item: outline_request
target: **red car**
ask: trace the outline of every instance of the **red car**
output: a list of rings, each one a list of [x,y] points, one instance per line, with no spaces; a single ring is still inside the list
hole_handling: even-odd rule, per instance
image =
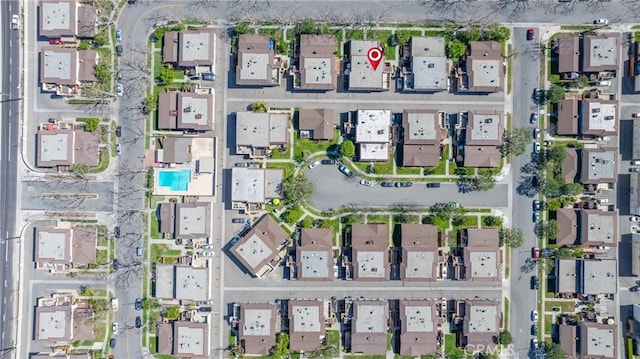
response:
[[[60,38],[51,38],[53,39],[49,39],[49,44],[56,45],[61,44],[62,42]]]
[[[534,36],[534,30],[533,28],[529,28],[527,31],[527,40],[529,41],[533,40]]]
[[[537,259],[538,258],[540,257],[540,251],[538,247],[533,247],[532,250],[532,257]]]

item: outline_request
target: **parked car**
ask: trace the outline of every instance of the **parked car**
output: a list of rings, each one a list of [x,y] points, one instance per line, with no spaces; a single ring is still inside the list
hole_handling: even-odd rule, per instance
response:
[[[638,292],[640,289],[640,287],[636,285],[636,286],[631,287],[630,286],[629,291],[634,292]]]
[[[116,339],[112,338],[109,341],[109,347],[112,349],[114,349],[116,345]]]
[[[213,257],[215,256],[215,252],[210,250],[206,250],[201,253],[202,257]]]
[[[114,312],[119,310],[119,299],[117,298],[112,298],[111,303],[111,307]]]
[[[117,334],[119,330],[119,324],[116,322],[115,321],[112,325],[112,332],[113,334]]]
[[[538,320],[538,314],[537,310],[533,310],[531,313],[531,320],[535,322],[539,321]]]
[[[353,175],[353,173],[344,165],[340,165],[338,168],[340,172],[341,172],[348,177],[352,177]]]
[[[311,163],[308,166],[309,169],[313,169],[317,167],[320,163],[320,161],[315,161]]]
[[[532,276],[531,279],[531,288],[537,290],[539,287],[539,278],[536,276]]]
[[[137,328],[141,328],[142,326],[142,321],[140,316],[137,316],[135,320],[135,327]]]
[[[531,327],[531,335],[536,336],[538,335],[538,326],[535,322]]]
[[[117,126],[115,131],[116,137],[121,137],[122,133],[122,128],[121,126]]]
[[[596,139],[596,141],[610,141],[611,139],[611,137],[609,136],[597,136]]]
[[[534,145],[534,153],[539,154],[537,153],[541,153],[540,152],[541,147],[539,142],[535,142]]]
[[[534,200],[533,203],[533,209],[534,211],[538,211],[541,210],[541,204],[539,200]]]
[[[49,39],[49,44],[54,45],[58,45],[62,44],[62,40],[59,38],[51,38],[53,39]]]
[[[381,182],[381,186],[384,187],[394,187],[394,183],[392,182]]]
[[[124,95],[124,91],[123,86],[122,84],[118,83],[116,87],[117,95],[118,97],[122,97]]]
[[[200,307],[196,310],[198,310],[198,312],[212,312],[212,308],[210,307]]]
[[[247,223],[247,219],[245,218],[233,218],[232,221],[232,223],[241,224],[245,224]]]
[[[122,76],[121,71],[118,71],[117,74],[117,81],[120,82],[122,81]]]
[[[533,337],[535,338],[532,338],[531,343],[533,349],[537,349],[538,347],[538,341],[537,337]]]
[[[629,219],[630,221],[635,222],[640,222],[640,216],[631,216]]]
[[[534,211],[533,214],[533,222],[536,223],[540,220],[540,212],[536,211]]]
[[[115,226],[117,227],[114,227],[114,234],[116,238],[119,238],[120,236],[120,230],[119,226]]]
[[[456,202],[448,202],[446,205],[447,207],[452,208],[459,208],[460,206],[460,204]]]
[[[447,298],[442,298],[442,305],[441,303],[442,312],[446,312],[447,310]]]
[[[396,90],[398,91],[402,91],[404,87],[404,78],[402,77],[398,77],[396,80]]]
[[[395,187],[412,187],[412,182],[396,182],[395,185]]]
[[[549,258],[554,256],[556,251],[550,248],[542,248],[540,251],[540,256],[543,258]]]
[[[120,29],[116,29],[115,33],[115,37],[117,42],[121,42],[122,40],[122,33]]]
[[[611,80],[603,80],[598,82],[598,86],[607,87],[611,86],[612,84]]]
[[[48,121],[48,123],[56,123],[57,119],[55,118],[49,118]]]
[[[632,113],[631,117],[634,118],[640,118],[640,112],[638,113]]]
[[[532,124],[536,124],[538,119],[538,114],[534,113],[533,112],[530,116],[530,123]]]
[[[540,104],[544,103],[545,99],[545,95],[544,91],[538,88],[536,88],[533,93],[533,98],[536,103]]]
[[[540,134],[540,130],[541,129],[537,128],[533,130],[533,139],[536,140],[539,138]]]
[[[123,56],[123,49],[122,45],[117,45],[116,48],[116,52],[119,57]]]
[[[599,25],[607,25],[609,22],[609,20],[604,18],[602,18],[594,20],[594,24]]]
[[[143,250],[142,246],[137,246],[136,249],[136,255],[139,256],[143,256]]]
[[[323,159],[322,161],[321,159],[321,164],[326,165],[335,165],[336,163],[337,162],[333,159]]]
[[[362,185],[371,187],[373,186],[373,182],[368,180],[363,179],[358,182]]]
[[[11,25],[11,29],[14,30],[19,30],[20,26],[20,19],[18,15],[17,14],[13,14],[12,16]]]
[[[114,270],[118,270],[119,268],[119,263],[118,259],[113,259],[113,264],[112,262],[113,268]]]
[[[527,31],[526,38],[529,42],[530,41],[534,39],[534,28],[529,28]]]
[[[241,239],[237,236],[235,236],[231,239],[230,244],[230,245],[234,245]]]
[[[121,155],[121,146],[120,144],[116,144],[116,155],[119,156]]]
[[[437,188],[441,187],[441,183],[437,182],[430,182],[426,184],[426,187],[429,188]]]
[[[633,172],[636,173],[640,172],[640,167],[632,167],[634,168],[629,168],[629,172]]]
[[[532,258],[539,258],[540,256],[540,251],[538,247],[537,246],[533,246],[535,247],[532,247]]]
[[[640,165],[640,160],[633,160],[629,163],[632,165]]]
[[[136,298],[136,299],[134,304],[135,310],[142,310],[142,299],[140,298]]]

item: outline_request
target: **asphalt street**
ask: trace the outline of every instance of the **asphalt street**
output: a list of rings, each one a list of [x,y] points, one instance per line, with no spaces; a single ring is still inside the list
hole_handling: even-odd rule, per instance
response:
[[[57,181],[22,181],[22,210],[32,210],[70,212],[85,211],[108,212],[113,211],[114,195],[113,193],[114,187],[112,182],[67,181],[63,180]]]
[[[511,287],[510,304],[510,330],[512,334],[514,347],[523,358],[528,356],[532,337],[530,333],[530,312],[536,308],[537,302],[536,292],[530,288],[531,276],[537,274],[533,271],[522,270],[527,267],[527,260],[531,260],[531,248],[537,244],[537,238],[534,233],[532,198],[525,195],[518,194],[517,188],[521,186],[525,188],[531,185],[531,176],[521,171],[522,167],[531,160],[532,144],[523,155],[512,157],[511,179],[514,190],[509,192],[512,211],[511,223],[512,227],[521,229],[524,234],[524,242],[520,249],[511,250],[510,283]],[[535,28],[535,41],[526,41],[526,34],[527,28],[515,28],[513,35],[513,52],[524,55],[515,56],[512,61],[512,73],[517,75],[517,80],[513,81],[513,89],[512,93],[513,101],[512,127],[521,127],[530,128],[533,132],[534,126],[529,123],[531,113],[538,111],[538,107],[532,102],[532,95],[535,88],[539,87],[540,58],[536,55],[539,51],[537,44],[540,38],[540,30]]]
[[[309,180],[314,186],[313,198],[311,202],[313,207],[324,211],[349,206],[365,207],[370,206],[392,206],[401,205],[405,206],[428,207],[436,203],[449,202],[459,202],[463,207],[502,208],[507,208],[509,191],[507,184],[499,184],[493,189],[486,192],[460,193],[455,183],[443,183],[440,188],[427,188],[424,182],[415,182],[411,188],[389,188],[381,187],[377,181],[372,188],[358,184],[360,179],[356,176],[348,177],[339,172],[337,166],[321,165],[312,170],[307,170],[306,174]]]
[[[2,89],[0,95],[0,104],[2,112],[0,143],[0,175],[2,179],[0,186],[0,211],[2,215],[0,221],[0,270],[3,282],[0,286],[0,295],[3,299],[0,305],[0,317],[2,321],[0,332],[0,350],[7,350],[15,347],[15,328],[18,322],[17,313],[13,307],[21,284],[16,276],[16,264],[14,267],[14,249],[19,247],[19,235],[16,231],[16,218],[17,170],[19,147],[19,128],[21,74],[20,67],[20,32],[10,29],[12,15],[19,14],[19,1],[1,1],[0,6],[0,17],[2,25],[0,32],[3,44],[0,64],[2,84]]]

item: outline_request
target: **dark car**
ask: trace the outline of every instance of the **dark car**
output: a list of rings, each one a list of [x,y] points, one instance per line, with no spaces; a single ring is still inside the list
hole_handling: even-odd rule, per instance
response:
[[[531,328],[531,335],[536,336],[538,335],[538,326],[537,324],[533,324]]]
[[[394,187],[394,183],[392,182],[381,182],[381,186],[384,187]]]
[[[538,88],[534,90],[533,97],[534,101],[539,104],[543,104],[545,101],[545,95],[544,91]]]
[[[321,160],[321,164],[326,165],[335,165],[336,163],[337,162],[333,159],[323,159],[325,160]]]
[[[538,119],[538,115],[536,113],[532,113],[530,117],[530,123],[532,124],[536,124]]]
[[[533,210],[536,211],[540,211],[541,209],[541,202],[538,200],[534,200],[533,203]]]
[[[536,276],[532,276],[531,279],[531,288],[537,290],[539,287],[539,278]]]
[[[122,45],[117,45],[116,48],[116,52],[119,57],[123,56],[123,49]]]
[[[388,41],[390,46],[397,46],[397,38],[396,34],[392,34],[389,38],[389,40]]]
[[[114,349],[116,345],[116,339],[112,338],[111,338],[109,342],[109,347],[112,349]]]
[[[113,268],[114,270],[118,270],[119,268],[119,263],[118,259],[113,259]]]
[[[553,249],[549,248],[542,248],[540,251],[540,256],[544,258],[549,258],[554,256],[555,255],[555,251]]]
[[[121,126],[117,126],[115,132],[115,133],[117,137],[121,137],[122,133],[122,129]]]
[[[56,123],[57,119],[55,118],[49,118],[48,121],[50,123]]]
[[[640,168],[638,167],[632,167],[634,168],[629,168],[629,172],[633,172],[635,173],[640,172]]]
[[[135,301],[135,310],[142,310],[142,300],[141,298],[137,298]]]
[[[241,224],[245,224],[247,223],[247,219],[245,218],[233,218],[232,221],[232,223]]]
[[[534,30],[533,28],[529,28],[527,31],[527,33],[526,37],[528,41],[529,41],[533,40],[534,36]]]
[[[210,307],[199,307],[198,310],[198,312],[211,312],[212,310],[212,308]]]
[[[634,287],[630,287],[629,290],[632,292],[638,292],[640,288],[639,286],[632,286]]]
[[[412,187],[412,182],[401,182],[399,183],[400,187]]]
[[[244,162],[237,162],[239,163],[235,163],[235,167],[248,167],[248,163]]]
[[[116,238],[119,238],[120,236],[120,229],[117,225],[114,229],[114,234]]]
[[[141,328],[142,324],[142,321],[140,316],[138,316],[137,318],[136,316],[135,323],[135,327],[137,328]]]
[[[428,188],[437,188],[441,187],[441,184],[438,182],[429,182],[431,183],[427,183],[426,186]]]

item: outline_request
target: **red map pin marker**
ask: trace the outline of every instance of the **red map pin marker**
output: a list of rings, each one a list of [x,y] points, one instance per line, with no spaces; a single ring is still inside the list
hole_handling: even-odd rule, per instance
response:
[[[383,50],[377,47],[373,47],[368,50],[367,55],[368,60],[370,63],[375,72],[377,68],[382,59],[383,55]]]

